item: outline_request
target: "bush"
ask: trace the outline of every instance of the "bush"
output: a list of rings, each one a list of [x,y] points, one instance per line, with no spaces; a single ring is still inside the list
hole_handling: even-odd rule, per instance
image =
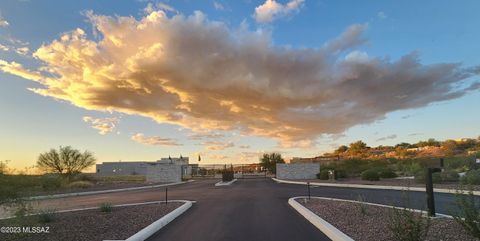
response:
[[[54,221],[55,217],[55,211],[52,209],[45,209],[47,210],[43,210],[37,215],[39,223],[49,223],[53,221]]]
[[[336,169],[335,172],[336,178],[345,178],[347,177],[346,172],[345,170],[341,169]]]
[[[380,179],[379,175],[377,171],[373,169],[369,169],[363,172],[362,171],[361,178],[363,180],[374,181],[378,181]]]
[[[70,188],[79,188],[83,189],[92,187],[93,185],[93,183],[88,181],[75,181],[68,184],[69,189]]]
[[[480,238],[480,212],[478,211],[480,207],[479,203],[476,202],[476,199],[471,189],[468,194],[468,196],[463,194],[463,190],[457,190],[456,197],[456,201],[459,213],[455,214],[454,217],[455,221],[462,225],[466,231],[476,238]]]
[[[55,175],[53,176],[45,175],[41,177],[41,185],[43,190],[56,190],[62,187],[63,181],[61,177]]]
[[[442,183],[442,174],[438,172],[434,173],[432,173],[432,183],[437,184]],[[423,170],[422,172],[418,172],[415,176],[415,181],[419,183],[425,183],[425,173]]]
[[[430,218],[423,218],[421,214],[417,213],[411,211],[406,208],[393,208],[390,217],[390,221],[388,224],[388,226],[393,235],[394,240],[405,241],[423,241],[427,234],[430,224]]]
[[[455,182],[459,180],[459,174],[457,172],[450,170],[449,171],[445,171],[440,173],[442,183],[443,182]]]
[[[321,180],[328,180],[329,178],[329,170],[322,169],[317,175],[317,178]]]
[[[461,181],[463,184],[478,185],[480,184],[480,170],[469,170],[464,177],[462,177]]]
[[[109,213],[111,212],[113,207],[111,203],[104,203],[100,204],[100,211],[102,212]]]
[[[388,168],[383,168],[378,171],[379,176],[382,178],[393,178],[397,177],[396,173],[392,170]]]
[[[84,174],[79,174],[74,177],[72,181],[85,181],[95,183],[96,181],[96,180],[93,176]]]

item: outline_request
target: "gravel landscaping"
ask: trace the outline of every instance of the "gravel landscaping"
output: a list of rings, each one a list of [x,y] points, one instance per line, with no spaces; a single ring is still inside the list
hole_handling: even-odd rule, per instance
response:
[[[38,216],[30,216],[14,219],[0,220],[0,227],[44,227],[49,227],[49,233],[36,233],[7,234],[4,232],[0,232],[0,240],[5,241],[22,240],[31,241],[38,240],[61,241],[84,241],[107,240],[123,240],[131,236],[160,218],[183,204],[180,202],[172,202],[167,204],[163,203],[124,207],[113,207],[111,212],[102,212],[98,209],[92,210],[61,213],[53,214],[53,221],[46,223],[41,223]]]
[[[365,213],[362,213],[360,204],[348,202],[319,199],[314,198],[304,203],[303,199],[297,199],[297,201],[350,237],[357,241],[368,241],[372,240],[381,241],[394,241],[392,233],[388,227],[388,223],[392,214],[392,209],[387,207],[381,207],[369,205],[363,205]],[[463,227],[450,218],[436,218],[431,220],[429,231],[426,240],[431,241],[472,241],[477,240],[469,235],[463,228]]]
[[[359,178],[343,178],[345,179],[331,180],[322,180],[318,179],[302,180],[297,180],[300,181],[310,182],[323,183],[352,184],[375,185],[396,186],[415,187],[419,187],[424,188],[426,184],[417,182],[413,179],[397,179],[393,178],[389,179],[382,179],[379,181],[371,181],[363,180]],[[458,182],[450,182],[452,183],[448,183],[434,184],[434,188],[451,189],[456,189],[460,186]],[[480,185],[471,185],[473,191],[480,191]]]

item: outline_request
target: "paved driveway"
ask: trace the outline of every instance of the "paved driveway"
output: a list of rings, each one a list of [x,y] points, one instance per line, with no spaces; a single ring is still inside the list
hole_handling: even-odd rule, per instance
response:
[[[287,202],[289,196],[288,192],[283,192],[281,187],[270,180],[260,179],[242,179],[230,186],[222,187],[215,187],[210,183],[204,186],[200,185],[189,195],[197,194],[191,198],[197,201],[191,209],[153,236],[148,240],[162,240],[189,241],[193,240],[218,241],[222,240],[229,241],[252,241],[257,240],[262,241],[329,240],[326,236],[289,206]],[[182,198],[184,193],[179,194],[173,192],[172,198]]]
[[[215,187],[214,183],[219,180],[207,179],[169,187],[169,199],[184,199],[198,201],[191,209],[153,236],[149,240],[206,240],[210,241],[223,240],[328,240],[325,236],[290,207],[287,202],[288,198],[295,196],[303,196],[307,194],[307,189],[305,185],[285,184],[278,184],[269,179],[257,178],[259,179],[241,179],[232,185],[223,187]],[[396,203],[400,206],[407,204],[410,208],[425,209],[425,194],[421,192],[410,192],[406,200],[402,191],[345,188],[331,187],[317,187],[311,189],[311,195],[347,199],[357,199],[359,195],[363,195],[366,201],[390,205]],[[152,189],[74,197],[41,201],[40,205],[44,207],[54,207],[58,210],[82,207],[98,207],[99,203],[108,202],[115,204],[151,201],[163,200],[165,195],[165,188]],[[448,213],[454,209],[451,205],[455,200],[454,195],[436,193],[435,198],[438,213]]]

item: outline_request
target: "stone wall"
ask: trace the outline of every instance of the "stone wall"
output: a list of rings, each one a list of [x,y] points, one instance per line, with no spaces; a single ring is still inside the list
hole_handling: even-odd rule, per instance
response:
[[[96,173],[99,175],[146,175],[147,169],[148,165],[149,166],[148,162],[104,162],[104,163],[96,165]]]
[[[149,182],[178,182],[182,181],[182,170],[183,166],[182,165],[170,164],[150,164],[147,168],[146,181]]]
[[[320,164],[318,163],[297,163],[293,164],[276,164],[276,177],[279,179],[315,179],[320,170]]]

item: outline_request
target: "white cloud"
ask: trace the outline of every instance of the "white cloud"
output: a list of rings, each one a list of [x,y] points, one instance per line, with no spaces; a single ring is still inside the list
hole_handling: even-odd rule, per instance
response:
[[[386,19],[387,17],[387,16],[384,12],[380,11],[380,13],[379,11],[377,15],[378,17],[378,18],[382,19]]]
[[[5,27],[9,26],[9,22],[6,20],[1,16],[0,17],[0,27]]]
[[[15,51],[17,54],[23,55],[27,55],[29,52],[29,48],[27,47],[18,47],[20,48],[16,48]]]
[[[382,119],[390,112],[427,106],[431,103],[457,98],[478,89],[480,84],[459,88],[464,81],[479,74],[480,68],[464,68],[458,64],[446,63],[423,65],[415,53],[408,54],[397,60],[380,57],[372,57],[360,52],[350,55],[363,61],[347,61],[344,56],[366,42],[362,35],[368,26],[360,24],[352,25],[336,38],[317,48],[287,48],[274,45],[269,34],[229,28],[221,22],[209,21],[200,11],[188,17],[180,15],[168,17],[162,10],[152,12],[138,20],[133,17],[116,17],[86,14],[102,38],[97,40],[88,37],[80,28],[64,34],[60,38],[37,49],[33,55],[43,67],[36,70],[28,70],[18,63],[0,60],[0,70],[38,82],[43,87],[31,89],[36,93],[65,101],[89,110],[113,111],[150,117],[160,123],[171,123],[198,133],[231,131],[236,133],[272,138],[280,141],[281,146],[311,146],[319,136],[326,134],[338,134],[355,125],[369,123]]]
[[[99,130],[99,134],[104,135],[109,133],[113,131],[115,128],[118,122],[118,118],[112,117],[114,118],[94,118],[89,116],[85,116],[84,118],[83,116],[83,121],[92,125],[92,128]]]
[[[0,44],[0,50],[5,51],[9,51],[9,47],[4,45]]]
[[[225,10],[225,8],[220,2],[214,1],[213,4],[215,9],[218,10]]]
[[[168,138],[162,138],[158,136],[150,136],[148,137],[146,136],[142,133],[136,133],[130,138],[133,140],[139,143],[147,145],[169,146],[181,146],[182,144],[177,143],[176,140]]]
[[[267,23],[271,22],[277,18],[287,16],[298,11],[304,4],[304,0],[290,0],[288,3],[284,4],[279,3],[275,0],[267,0],[261,5],[256,7],[254,15],[255,20],[260,23]]]

